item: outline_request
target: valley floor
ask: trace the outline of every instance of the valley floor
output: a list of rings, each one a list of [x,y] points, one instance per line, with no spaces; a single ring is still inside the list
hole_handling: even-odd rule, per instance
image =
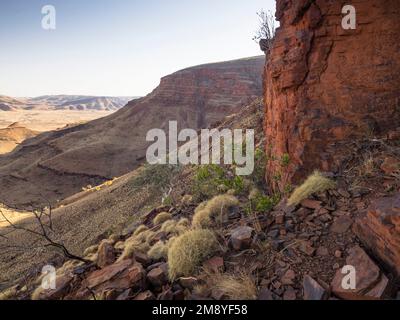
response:
[[[20,111],[8,111],[4,112],[0,111],[0,128],[5,128],[16,122],[29,129],[42,132],[54,130],[65,127],[67,125],[75,124],[90,121],[110,115],[113,111],[87,111],[65,110],[57,110],[53,111],[43,110]]]

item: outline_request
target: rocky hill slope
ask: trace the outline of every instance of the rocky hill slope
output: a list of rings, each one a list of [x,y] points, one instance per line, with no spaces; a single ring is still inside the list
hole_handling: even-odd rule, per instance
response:
[[[263,168],[266,160],[260,148],[266,143],[263,136],[263,111],[261,102],[256,102],[221,124],[218,128],[252,128],[256,130],[256,172],[245,179],[235,176],[233,166],[197,166],[180,168],[168,166],[149,166],[143,167],[111,183],[84,192],[66,200],[54,213],[55,238],[87,261],[67,260],[50,253],[28,251],[12,257],[11,251],[2,256],[2,276],[9,275],[13,280],[17,275],[26,274],[16,284],[0,294],[0,298],[37,299],[152,300],[214,299],[304,300],[349,299],[374,300],[395,298],[400,288],[397,281],[399,261],[396,254],[399,243],[395,227],[378,239],[378,253],[365,246],[358,231],[364,223],[364,212],[373,217],[380,211],[396,226],[399,207],[398,197],[400,190],[400,167],[388,165],[388,157],[400,157],[400,134],[389,138],[355,140],[348,150],[356,157],[345,167],[346,175],[316,174],[297,189],[278,194],[264,193]],[[36,276],[42,265],[50,262],[57,267],[57,290],[44,290],[39,286],[41,279]],[[357,285],[355,290],[342,290],[342,267],[346,265],[353,265],[357,271]],[[384,230],[384,222],[373,218],[368,230]],[[26,232],[16,231],[9,238],[28,240]],[[17,270],[7,265],[19,261]],[[392,264],[386,264],[379,258],[383,255]],[[43,239],[36,238],[35,245],[39,247]],[[280,159],[289,166],[291,160]],[[25,220],[25,227],[34,222]],[[386,240],[386,250],[380,245]],[[168,197],[163,193],[171,190]]]
[[[185,189],[191,189],[192,180],[197,168],[175,168],[171,166],[143,166],[115,180],[108,181],[101,185],[86,189],[60,202],[53,211],[54,232],[52,236],[58,241],[62,242],[74,253],[82,256],[86,248],[96,244],[102,239],[111,233],[126,234],[131,233],[140,222],[141,217],[151,209],[162,205],[162,199],[164,195],[171,187],[174,191],[172,196],[178,201]],[[57,265],[63,261],[63,257],[55,251],[44,251],[39,247],[45,243],[41,238],[21,230],[17,230],[8,235],[8,241],[0,236],[0,247],[6,248],[7,244],[29,244],[34,248],[25,251],[9,249],[5,249],[0,256],[0,283],[12,283],[21,276],[29,278],[37,273],[45,263],[53,263]],[[263,109],[261,101],[259,100],[243,109],[237,114],[232,116],[221,124],[221,128],[246,128],[255,130],[257,146],[261,147],[263,143],[262,116]],[[32,215],[27,219],[25,214],[22,224],[30,228],[35,228],[36,222]],[[0,231],[0,235],[8,234],[13,228]]]
[[[86,185],[96,185],[124,174],[132,170],[142,163],[147,150],[146,134],[151,129],[158,128],[163,129],[167,128],[169,120],[177,120],[180,128],[205,128],[228,115],[238,111],[240,107],[260,95],[262,88],[262,71],[265,61],[265,57],[252,58],[200,66],[180,71],[162,79],[159,87],[146,97],[131,102],[127,106],[110,116],[71,128],[54,132],[44,133],[22,145],[10,155],[0,157],[0,200],[8,204],[22,205],[36,199],[35,194],[39,193],[53,202],[78,192]]]

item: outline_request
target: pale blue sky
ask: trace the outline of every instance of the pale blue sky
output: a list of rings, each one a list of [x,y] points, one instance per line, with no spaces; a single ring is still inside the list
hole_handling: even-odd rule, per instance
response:
[[[47,94],[126,95],[145,95],[157,86],[161,77],[183,68],[205,63],[258,55],[262,54],[252,37],[258,25],[256,12],[262,9],[274,11],[275,0],[75,0],[0,0],[0,94],[14,96],[35,96]],[[54,5],[57,11],[57,29],[53,31],[46,31],[41,28],[41,7],[48,4]]]

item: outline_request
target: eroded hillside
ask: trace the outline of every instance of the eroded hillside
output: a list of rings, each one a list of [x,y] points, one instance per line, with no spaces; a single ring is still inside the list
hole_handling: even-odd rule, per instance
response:
[[[151,129],[157,128],[166,129],[169,120],[177,120],[180,128],[205,128],[228,115],[238,111],[241,107],[262,93],[262,71],[265,61],[264,56],[201,66],[180,71],[162,79],[159,87],[146,97],[133,101],[124,108],[107,117],[71,128],[42,134],[22,145],[10,155],[0,157],[0,201],[12,205],[27,205],[31,201],[37,200],[37,193],[54,202],[78,192],[87,185],[96,185],[129,172],[142,163],[147,150],[146,134]]]

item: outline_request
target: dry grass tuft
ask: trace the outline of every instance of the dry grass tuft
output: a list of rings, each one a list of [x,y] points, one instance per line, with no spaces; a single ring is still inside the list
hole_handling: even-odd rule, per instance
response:
[[[159,241],[148,251],[148,255],[151,259],[156,260],[166,259],[168,255],[168,245],[161,241]]]
[[[114,247],[115,249],[120,250],[124,250],[125,246],[125,242],[124,241],[120,241],[118,242],[114,245]]]
[[[7,289],[1,292],[0,293],[0,301],[4,301],[13,299],[16,295],[17,293],[17,289],[15,285],[14,287],[10,288]]]
[[[153,223],[155,226],[163,223],[168,220],[170,220],[172,219],[172,215],[169,213],[165,212],[161,212],[153,219]]]
[[[144,241],[148,244],[150,245],[153,241],[157,235],[157,233],[153,231],[149,230],[148,230],[145,235],[145,237]]]
[[[35,289],[31,295],[31,300],[36,301],[42,300],[41,299],[41,295],[43,291],[42,287],[40,285],[39,287]]]
[[[167,233],[165,234],[170,234],[175,232],[176,226],[177,225],[177,221],[173,220],[167,220],[162,224],[161,231]]]
[[[206,284],[196,284],[193,289],[193,293],[201,297],[207,297],[210,293],[210,287]]]
[[[192,204],[193,200],[193,196],[189,195],[185,195],[181,200],[181,204],[184,206],[188,206]]]
[[[217,218],[217,221],[221,222],[224,221],[224,217],[227,213],[227,210],[232,207],[236,206],[240,203],[237,198],[231,195],[218,195],[212,199],[205,204],[200,204],[198,208],[197,208],[193,217],[193,226],[196,228],[206,228],[211,226],[212,222],[212,218]]]
[[[86,256],[96,253],[97,253],[99,245],[94,245],[89,247],[84,251],[83,255]]]
[[[175,234],[180,235],[186,232],[190,227],[190,221],[186,218],[181,218],[176,225],[175,230]]]
[[[303,184],[297,188],[295,190],[291,196],[288,201],[288,205],[297,205],[302,201],[308,198],[312,195],[318,193],[323,192],[327,190],[336,188],[336,182],[323,176],[319,171],[315,171],[311,176],[309,176]]]
[[[257,288],[254,279],[250,275],[243,273],[238,274],[240,275],[226,274],[215,274],[211,275],[211,282],[212,286],[223,293],[230,300],[255,300],[257,297]]]
[[[169,249],[176,240],[178,237],[174,236],[175,237],[171,237],[168,241],[167,243],[168,249]]]
[[[144,225],[140,225],[135,231],[133,234],[135,236],[137,236],[142,233],[150,229],[148,227]]]
[[[148,243],[152,240],[151,239],[155,237],[155,232],[151,230],[148,230],[144,231],[138,235],[131,237],[141,242],[145,242]]]
[[[118,261],[120,261],[132,258],[133,254],[136,252],[141,252],[146,253],[150,248],[150,246],[146,243],[135,237],[131,237],[125,242],[125,246],[124,250],[122,254],[118,259]]]
[[[249,193],[248,199],[251,200],[255,200],[262,194],[259,189],[255,188],[252,188]]]
[[[212,231],[200,229],[202,230],[191,230],[186,232],[174,240],[171,245],[168,252],[169,274],[171,280],[175,279],[179,276],[190,276],[200,264],[217,249],[218,245],[216,237]]]

